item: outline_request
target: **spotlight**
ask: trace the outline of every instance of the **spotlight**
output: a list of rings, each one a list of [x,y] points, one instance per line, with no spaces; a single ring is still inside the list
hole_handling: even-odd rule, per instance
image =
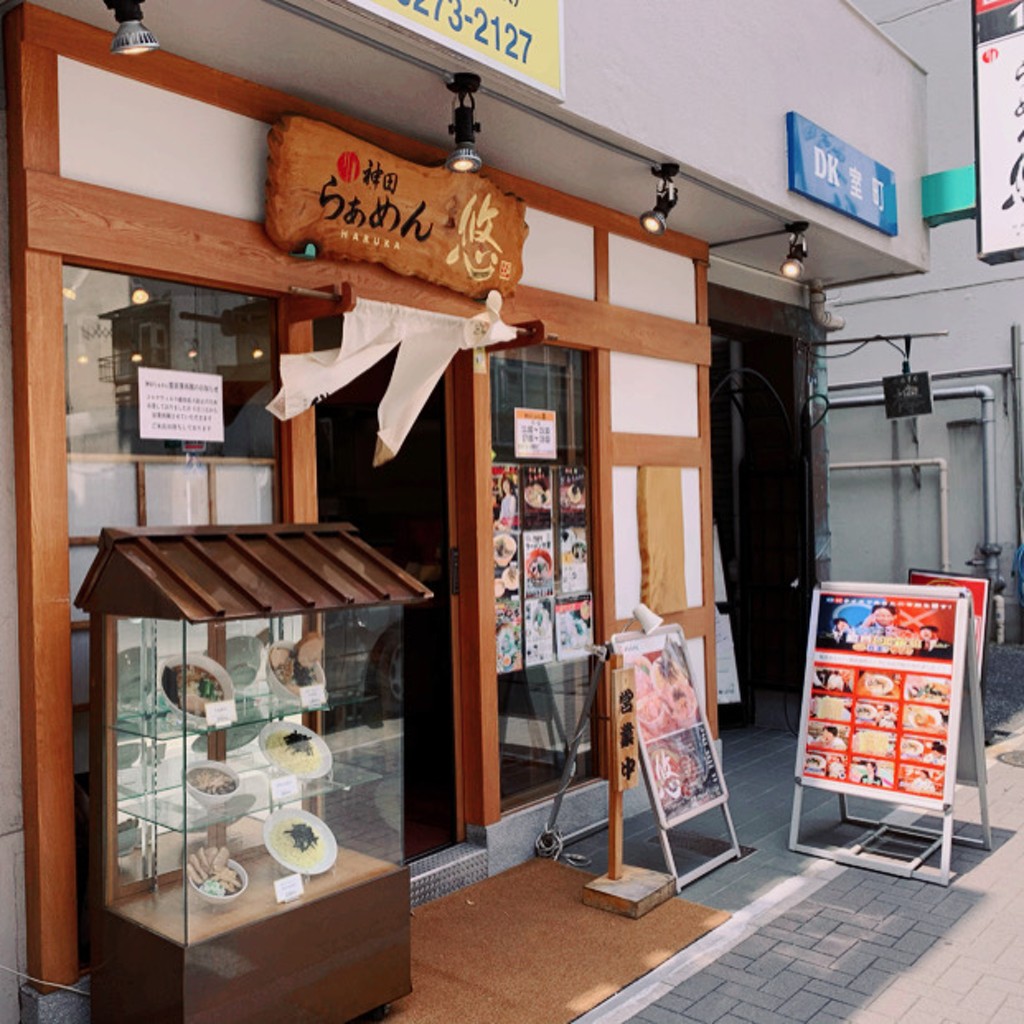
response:
[[[252,346],[251,355],[253,360],[257,360],[261,359],[264,355],[264,351],[262,347],[257,343]]]
[[[454,135],[455,147],[446,159],[445,165],[448,170],[457,173],[476,173],[482,166],[482,160],[475,146],[475,134],[481,131],[480,124],[475,121],[475,103],[474,94],[480,87],[480,77],[474,73],[460,72],[453,75],[453,80],[447,84],[448,90],[457,95],[457,103],[453,104],[453,119],[448,128],[450,134]]]
[[[673,180],[680,170],[679,165],[674,163],[664,163],[651,168],[651,173],[659,178],[654,208],[641,214],[639,220],[644,230],[653,235],[661,235],[666,231],[668,214],[676,205],[678,197],[678,190]]]
[[[114,12],[119,26],[110,44],[110,53],[122,55],[132,55],[146,53],[160,48],[159,40],[142,23],[141,3],[145,0],[104,0],[106,7]]]
[[[62,289],[62,294],[64,298],[70,301],[75,301],[77,298],[77,293],[75,289],[65,285]]]
[[[187,357],[192,360],[196,359],[199,354],[199,344],[197,339],[193,339],[187,351]]]
[[[639,603],[633,610],[633,617],[639,624],[645,635],[649,635],[661,625],[664,620],[643,603]]]
[[[808,227],[808,222],[793,222],[785,226],[786,231],[790,233],[790,242],[787,256],[780,268],[780,272],[784,277],[795,280],[802,276],[804,269],[804,262],[807,258],[807,247],[804,235]]]
[[[131,362],[136,363],[141,363],[143,360],[143,356],[141,352],[136,350],[131,352],[130,358]]]
[[[145,287],[137,286],[132,291],[130,296],[132,304],[139,305],[147,303],[151,297]]]

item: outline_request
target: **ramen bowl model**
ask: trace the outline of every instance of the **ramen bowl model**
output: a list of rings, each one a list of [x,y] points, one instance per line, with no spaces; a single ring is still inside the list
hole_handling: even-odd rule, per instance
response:
[[[182,714],[190,726],[199,728],[206,727],[205,709],[207,704],[234,699],[234,686],[231,678],[222,665],[203,655],[190,654],[184,662],[180,657],[170,658],[163,663],[159,672],[159,680],[163,699],[173,712]]]
[[[323,821],[311,813],[300,809],[283,808],[271,814],[263,823],[263,841],[270,855],[287,871],[310,875],[323,873],[332,867],[337,856],[337,845],[333,834]]]
[[[201,803],[208,806],[214,806],[225,803],[239,792],[241,781],[237,771],[224,762],[212,760],[202,760],[193,763],[186,768],[185,775],[186,788],[189,794]]]

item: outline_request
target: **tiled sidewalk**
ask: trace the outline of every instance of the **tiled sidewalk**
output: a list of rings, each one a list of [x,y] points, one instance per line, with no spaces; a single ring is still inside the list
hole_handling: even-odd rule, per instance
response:
[[[744,796],[744,785],[754,777],[769,795],[782,779],[792,799],[794,740],[786,734],[735,736],[725,733],[725,768],[739,841],[757,847],[757,853],[722,868],[682,891],[682,897],[735,912],[732,920],[582,1018],[577,1024],[738,1024],[775,1024],[855,1022],[859,1024],[977,1024],[1024,1021],[1024,834],[1024,770],[996,760],[998,753],[1024,748],[1024,736],[989,749],[988,799],[994,839],[992,852],[954,845],[954,882],[948,888],[779,851],[780,834],[788,837],[789,811],[777,820],[778,829],[750,828],[770,808],[782,811],[781,801],[757,800],[754,790]],[[956,821],[977,822],[976,790],[958,789]],[[772,744],[771,762],[753,757],[745,766],[729,747],[751,751],[751,741]],[[753,892],[750,880],[763,878],[778,871],[778,881]],[[785,877],[788,856],[798,868]],[[737,891],[748,901],[737,907]]]

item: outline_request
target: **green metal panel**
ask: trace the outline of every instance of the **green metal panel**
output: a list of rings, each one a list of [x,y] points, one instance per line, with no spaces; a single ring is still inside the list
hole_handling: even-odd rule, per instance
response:
[[[922,194],[922,218],[932,227],[958,220],[976,217],[976,192],[975,169],[973,165],[952,169],[924,176],[921,180]]]

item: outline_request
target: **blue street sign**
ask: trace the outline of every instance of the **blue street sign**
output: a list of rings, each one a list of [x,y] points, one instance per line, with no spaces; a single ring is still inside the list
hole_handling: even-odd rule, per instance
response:
[[[896,190],[895,177],[891,170],[792,110],[787,115],[789,189],[872,227],[890,236],[898,235]]]

